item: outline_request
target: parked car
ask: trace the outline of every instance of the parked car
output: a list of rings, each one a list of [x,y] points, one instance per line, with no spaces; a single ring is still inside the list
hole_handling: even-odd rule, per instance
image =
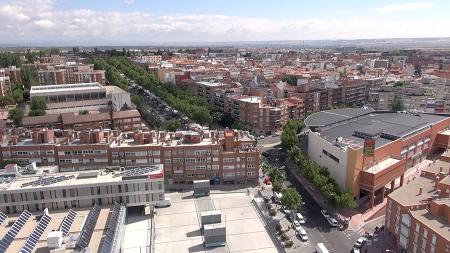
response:
[[[300,224],[305,224],[306,222],[304,218],[301,214],[302,213],[296,213],[296,218]]]
[[[290,212],[292,211],[286,210],[287,211],[286,216],[287,219],[291,222],[295,222],[295,218],[294,213]]]
[[[298,232],[301,228],[302,230],[300,223],[296,220],[295,219],[292,225],[292,228],[296,231]]]
[[[354,249],[355,248],[361,249],[366,243],[367,241],[367,238],[365,237],[362,237],[358,238],[354,245]]]
[[[333,217],[329,217],[328,219],[327,217],[327,220],[330,225],[330,226],[335,227],[337,227],[339,225],[338,221],[334,218]]]
[[[298,234],[301,240],[304,241],[308,241],[309,238],[308,237],[305,230],[302,228],[298,231]]]
[[[328,219],[330,216],[328,212],[328,211],[323,209],[322,211],[321,209],[321,212],[322,216],[326,219]]]

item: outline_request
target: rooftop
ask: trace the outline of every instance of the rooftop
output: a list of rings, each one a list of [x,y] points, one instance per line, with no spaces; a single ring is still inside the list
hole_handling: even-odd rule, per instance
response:
[[[47,95],[52,93],[71,92],[80,91],[84,92],[97,91],[103,91],[107,90],[100,84],[96,82],[92,83],[81,83],[71,84],[55,85],[35,86],[31,87],[30,94],[32,96]]]
[[[157,165],[153,165],[142,168],[132,169],[121,172],[106,172],[102,170],[97,170],[86,172],[82,172],[78,171],[74,172],[56,172],[55,167],[46,168],[50,171],[53,170],[52,173],[46,173],[44,167],[39,168],[36,174],[32,175],[27,175],[17,176],[12,182],[0,184],[0,189],[5,190],[15,190],[19,191],[22,189],[38,189],[56,187],[68,187],[78,185],[88,185],[98,183],[100,182],[105,183],[119,182],[130,176],[141,176],[158,175],[164,172],[162,163]]]
[[[435,181],[432,179],[424,177],[417,177],[412,182],[411,180],[409,184],[405,184],[401,187],[390,194],[389,193],[389,197],[403,206],[411,206],[424,204],[427,199],[431,198],[432,194],[436,192],[435,187]],[[422,188],[422,194],[419,194],[419,189]]]
[[[366,170],[366,172],[372,173],[375,174],[380,172],[384,170],[401,161],[401,160],[394,158],[390,157],[374,165]]]
[[[434,215],[427,210],[425,209],[421,209],[423,210],[418,210],[410,211],[412,216],[420,222],[444,238],[450,238],[450,227],[448,222],[445,218],[435,215]],[[437,200],[436,202],[444,202],[448,205],[450,205],[450,199],[446,197],[446,199]]]
[[[394,140],[425,129],[447,118],[447,116],[428,114],[415,115],[407,113],[383,112],[376,112],[371,109],[340,109],[321,112],[315,114],[307,118],[305,122],[308,127],[319,127],[321,137],[331,142],[336,140],[336,138],[342,138],[347,142],[352,142],[355,144],[363,144],[365,137],[375,138],[377,148]]]
[[[58,230],[67,213],[67,210],[52,210],[49,214],[51,218],[50,222],[45,229],[34,250],[38,252],[46,253],[51,251],[47,248],[47,236],[50,231]],[[95,228],[89,243],[89,247],[92,252],[97,252],[100,250],[102,238],[105,230],[107,229],[107,222],[110,211],[110,207],[104,206],[100,209],[100,213],[95,225]],[[38,223],[35,216],[41,215],[41,213],[37,213],[27,220],[9,247],[7,252],[19,252],[29,236]],[[69,238],[77,234],[82,230],[84,222],[91,208],[80,208],[78,209],[72,209],[76,212],[76,216],[69,230]],[[4,221],[5,226],[0,226],[0,235],[5,235],[10,228],[14,221],[18,218],[19,214],[10,216]]]

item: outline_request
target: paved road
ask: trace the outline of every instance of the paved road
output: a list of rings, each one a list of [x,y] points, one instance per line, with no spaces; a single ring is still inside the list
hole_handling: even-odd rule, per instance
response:
[[[335,228],[331,228],[330,226],[320,213],[321,208],[299,182],[295,178],[291,173],[290,170],[286,170],[287,178],[285,185],[295,187],[302,196],[304,204],[302,207],[301,213],[307,218],[307,222],[304,226],[310,239],[310,245],[309,249],[317,243],[322,242],[332,252],[341,253],[350,252],[353,244],[360,234],[349,231],[340,231]],[[278,167],[286,166],[286,158],[278,152],[274,152],[270,152],[271,154],[268,158],[270,162],[274,164]]]

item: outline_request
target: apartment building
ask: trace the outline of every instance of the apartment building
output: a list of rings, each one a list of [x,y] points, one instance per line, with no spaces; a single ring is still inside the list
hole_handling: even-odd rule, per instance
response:
[[[61,171],[75,171],[106,167],[113,168],[143,166],[155,164],[163,164],[166,177],[169,183],[187,183],[199,179],[205,179],[214,180],[219,183],[252,183],[257,182],[259,174],[259,151],[256,147],[256,142],[254,137],[245,132],[228,130],[223,132],[213,131],[181,131],[173,133],[150,131],[123,132],[103,129],[81,131],[42,129],[36,129],[32,131],[15,131],[10,134],[0,135],[2,139],[1,148],[1,160],[15,160],[22,164],[34,162],[40,165],[58,165]]]
[[[449,231],[450,215],[450,170],[449,172],[450,160],[449,151],[446,151],[440,159],[424,169],[421,176],[414,178],[402,187],[389,194],[387,204],[385,220],[385,226],[390,233],[399,251],[433,253],[450,252],[450,235]]]
[[[308,156],[322,166],[327,167],[330,174],[341,188],[351,190],[356,198],[368,196],[370,200],[370,206],[374,206],[376,199],[383,199],[385,195],[385,185],[390,183],[392,188],[396,180],[403,186],[404,173],[425,159],[429,153],[442,148],[447,148],[449,142],[446,138],[450,124],[450,118],[444,115],[426,114],[417,114],[386,112],[378,112],[371,109],[354,109],[340,109],[318,112],[306,118],[305,125],[311,129],[308,135]],[[373,154],[367,154],[363,151],[368,148],[373,150]]]
[[[98,206],[108,206],[118,203],[128,206],[141,206],[155,204],[164,199],[164,173],[162,164],[134,168],[122,171],[96,170],[85,172],[59,172],[57,167],[53,166],[36,168],[32,170],[22,171],[16,166],[11,166],[0,173],[1,182],[0,187],[0,212],[7,214],[13,214],[20,213],[25,210],[32,212],[44,211],[44,209],[52,210]]]
[[[11,87],[10,78],[7,76],[5,74],[1,69],[0,71],[0,97],[3,96],[7,95],[11,93]]]
[[[103,85],[105,84],[105,70],[94,70],[94,66],[91,64],[87,65],[77,64],[69,64],[66,63],[62,64],[37,64],[38,72],[38,77],[39,85],[55,85],[77,83],[88,83],[97,82]]]

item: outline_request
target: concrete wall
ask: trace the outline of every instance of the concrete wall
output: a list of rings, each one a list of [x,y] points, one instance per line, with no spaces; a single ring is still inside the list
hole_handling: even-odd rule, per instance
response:
[[[308,135],[308,155],[311,159],[315,161],[320,165],[328,168],[329,171],[332,178],[334,178],[337,183],[342,189],[346,189],[347,173],[347,152],[333,145],[333,144],[322,138],[317,133],[310,131]],[[337,162],[329,157],[329,156],[323,153],[323,150],[334,156],[340,160]]]

